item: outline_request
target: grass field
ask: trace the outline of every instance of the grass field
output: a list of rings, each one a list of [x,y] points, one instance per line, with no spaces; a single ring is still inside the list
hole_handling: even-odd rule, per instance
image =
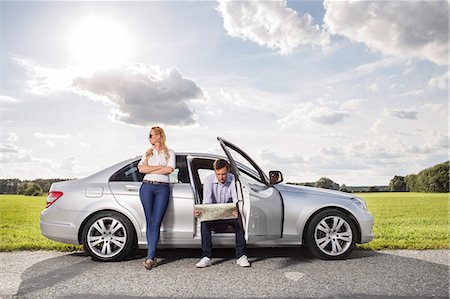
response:
[[[363,249],[450,249],[449,226],[449,194],[413,193],[363,193],[358,195],[366,199],[368,207],[375,219],[375,224],[374,228],[375,238],[372,242],[357,247]],[[14,195],[0,195],[0,251],[49,249],[63,251],[78,250],[82,248],[50,241],[40,234],[39,221],[40,213],[45,207],[46,197],[33,197]]]
[[[369,249],[449,249],[450,245],[449,230],[450,232],[449,215],[449,194],[437,193],[367,193],[355,194],[365,199],[369,210],[372,214],[375,220],[374,231],[375,237],[373,241],[367,244],[359,245],[358,248]]]
[[[63,251],[70,251],[79,250],[83,248],[51,241],[41,235],[39,223],[40,213],[45,207],[46,197],[35,197],[15,195],[0,195],[0,251],[27,250],[38,250],[49,249]]]

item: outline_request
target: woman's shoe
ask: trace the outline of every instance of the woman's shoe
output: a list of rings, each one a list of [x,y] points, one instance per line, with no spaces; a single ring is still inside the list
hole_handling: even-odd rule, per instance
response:
[[[144,268],[148,269],[146,270],[150,270],[155,267],[156,267],[157,264],[156,259],[155,257],[152,261],[152,259],[146,259],[143,263]]]

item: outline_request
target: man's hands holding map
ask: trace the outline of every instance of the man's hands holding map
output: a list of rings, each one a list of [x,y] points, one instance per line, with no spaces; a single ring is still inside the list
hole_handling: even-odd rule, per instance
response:
[[[195,205],[193,213],[195,217],[201,221],[220,220],[230,219],[234,219],[238,217],[238,212],[236,206],[236,204],[232,203],[228,203],[224,204],[211,204]]]

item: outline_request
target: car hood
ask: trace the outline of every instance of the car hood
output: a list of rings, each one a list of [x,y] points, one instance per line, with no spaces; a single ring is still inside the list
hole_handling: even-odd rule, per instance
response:
[[[351,194],[338,191],[320,188],[303,186],[286,184],[278,184],[274,186],[274,187],[282,193],[287,192],[292,193],[296,193],[311,194],[319,196],[334,196],[332,197],[337,198],[348,199],[354,198],[357,197]]]

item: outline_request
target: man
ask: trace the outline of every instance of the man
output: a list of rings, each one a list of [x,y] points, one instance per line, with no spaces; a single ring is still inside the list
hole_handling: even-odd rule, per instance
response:
[[[230,165],[225,159],[218,159],[213,163],[214,174],[212,174],[205,179],[203,187],[203,204],[229,203],[232,202],[237,203],[237,198],[234,177],[229,171]],[[212,265],[211,258],[212,247],[211,232],[215,225],[226,224],[234,225],[235,229],[235,235],[236,245],[235,252],[237,260],[237,264],[242,267],[249,267],[250,264],[245,254],[246,248],[246,243],[243,230],[240,219],[236,218],[237,219],[206,221],[201,222],[202,257],[202,258],[196,265],[197,268],[204,268]],[[194,216],[198,218],[201,214],[201,210],[194,210]],[[238,212],[236,208],[233,212],[234,217],[238,217]]]

